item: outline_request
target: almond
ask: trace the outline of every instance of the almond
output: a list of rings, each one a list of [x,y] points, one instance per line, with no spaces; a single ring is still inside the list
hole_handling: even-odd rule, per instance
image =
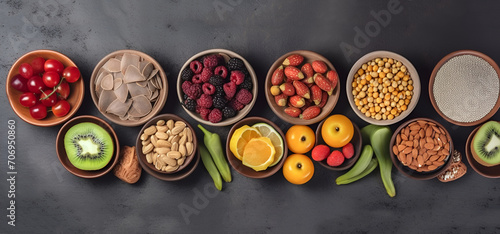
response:
[[[297,68],[293,66],[288,66],[284,69],[284,73],[287,78],[293,80],[300,80],[304,78],[304,74]]]

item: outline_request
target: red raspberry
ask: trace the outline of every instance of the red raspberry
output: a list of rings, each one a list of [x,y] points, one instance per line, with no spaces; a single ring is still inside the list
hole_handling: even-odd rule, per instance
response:
[[[192,83],[199,84],[203,83],[203,81],[201,79],[201,74],[197,74],[193,76],[192,79]]]
[[[212,84],[208,83],[204,83],[202,86],[203,93],[210,95],[214,94],[216,90],[214,86]]]
[[[349,159],[354,156],[355,151],[352,143],[349,142],[349,143],[342,147],[342,152],[346,159]]]
[[[202,93],[201,85],[199,84],[192,84],[189,88],[185,93],[189,98],[194,99],[196,100]]]
[[[190,63],[190,69],[196,74],[198,74],[202,72],[202,70],[203,66],[201,62],[197,60],[195,60]]]
[[[221,76],[221,77],[225,79],[227,77],[228,73],[228,71],[226,67],[224,66],[218,66],[217,68],[216,66],[214,73]]]
[[[239,111],[245,107],[245,105],[244,105],[235,99],[234,99],[230,101],[228,105],[232,108],[237,111]]]
[[[344,158],[345,158],[343,154],[339,150],[335,150],[328,156],[327,160],[327,164],[332,167],[339,166],[344,162]]]
[[[216,108],[214,108],[210,113],[208,116],[208,120],[213,123],[217,123],[221,121],[223,116],[222,111],[220,109]]]
[[[236,93],[237,87],[235,83],[231,81],[223,85],[223,89],[226,95],[226,98],[229,100],[231,100],[234,96]]]
[[[211,113],[210,109],[200,107],[199,109],[199,113],[202,119],[207,120],[209,120],[208,115],[209,117],[210,111]]]
[[[181,86],[182,88],[183,93],[186,94],[188,93],[188,89],[192,86],[192,82],[190,81],[184,81]]]
[[[245,105],[249,104],[252,100],[253,96],[251,92],[245,89],[240,89],[236,95],[236,100],[242,104]]]
[[[198,100],[197,101],[197,105],[203,108],[208,108],[212,107],[213,101],[211,96],[207,94],[202,94]]]
[[[204,83],[208,82],[210,78],[213,74],[212,69],[210,68],[206,67],[202,69],[201,76],[200,78],[203,83]]]
[[[214,54],[210,55],[208,55],[203,58],[203,64],[205,67],[212,68],[216,67],[218,64],[218,57]]]
[[[240,85],[244,81],[245,77],[244,73],[238,70],[233,70],[235,71],[231,71],[230,78],[230,80],[236,84],[236,85]]]

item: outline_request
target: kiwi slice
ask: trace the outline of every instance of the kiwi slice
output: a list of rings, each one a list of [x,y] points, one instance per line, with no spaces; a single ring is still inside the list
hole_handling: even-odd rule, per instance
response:
[[[114,148],[113,140],[108,132],[100,126],[96,124],[88,122],[82,122],[71,127],[66,133],[64,139],[64,145],[67,156],[70,162],[77,168],[83,170],[92,171],[101,169],[107,165],[113,156]]]
[[[472,152],[475,159],[481,164],[487,166],[494,166],[500,164],[500,123],[495,121],[489,121],[481,126],[476,133],[473,138],[472,143]]]

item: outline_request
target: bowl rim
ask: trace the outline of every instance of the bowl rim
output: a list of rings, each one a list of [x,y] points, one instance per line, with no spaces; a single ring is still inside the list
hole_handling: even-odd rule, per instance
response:
[[[448,131],[444,126],[435,120],[429,118],[421,117],[416,118],[412,119],[406,121],[397,128],[393,133],[391,137],[389,149],[390,153],[390,156],[394,166],[398,169],[399,172],[410,178],[420,180],[427,180],[435,178],[447,170],[451,166],[453,162],[452,157],[454,151],[454,147],[453,140],[450,133]],[[396,140],[396,136],[400,133],[401,129],[407,126],[411,123],[415,122],[421,120],[431,122],[444,129],[450,141],[450,151],[445,163],[439,168],[433,171],[423,173],[415,171],[412,169],[403,165],[394,153],[392,149]]]
[[[385,126],[394,124],[406,118],[414,109],[418,103],[421,92],[421,84],[418,72],[411,62],[403,56],[394,52],[383,50],[379,50],[377,51],[373,51],[364,55],[355,62],[351,68],[348,76],[346,80],[346,92],[349,103],[352,109],[356,115],[366,122],[376,125]],[[410,74],[413,81],[413,95],[410,103],[408,106],[407,110],[403,111],[400,115],[391,120],[377,120],[370,117],[366,117],[357,107],[354,102],[354,98],[352,94],[352,82],[354,78],[354,75],[357,71],[362,65],[364,63],[372,59],[378,58],[382,58],[385,57],[395,59],[399,61],[406,66]]]
[[[226,126],[231,125],[239,121],[245,117],[252,109],[256,102],[258,95],[258,81],[257,76],[253,68],[249,62],[242,56],[235,52],[230,50],[218,48],[215,48],[202,51],[190,57],[182,66],[178,74],[176,86],[178,99],[182,107],[187,114],[200,123],[205,125],[214,126]],[[189,66],[190,62],[200,57],[204,56],[210,54],[225,54],[231,57],[235,57],[241,59],[244,63],[252,79],[253,85],[252,92],[253,96],[252,101],[241,110],[239,111],[237,115],[231,118],[215,123],[202,119],[197,113],[190,111],[183,105],[183,94],[181,86],[182,82],[181,76],[184,69]]]
[[[500,107],[500,96],[498,97],[496,102],[492,109],[484,116],[480,119],[472,122],[460,122],[452,119],[444,114],[439,108],[434,97],[434,93],[433,88],[436,76],[441,67],[448,62],[452,58],[464,55],[470,55],[478,57],[484,60],[493,67],[496,73],[498,78],[500,79],[500,69],[496,62],[491,58],[485,54],[477,51],[471,50],[459,50],[450,53],[444,57],[437,63],[432,72],[429,81],[428,91],[430,100],[432,105],[436,111],[442,118],[451,123],[460,126],[474,126],[483,123],[492,117],[497,112]]]
[[[294,50],[296,51],[291,51],[284,54],[274,61],[272,65],[270,66],[266,75],[265,84],[265,93],[267,103],[270,108],[280,119],[291,124],[302,125],[311,125],[321,121],[331,114],[337,103],[339,99],[341,90],[340,85],[341,87],[340,77],[337,70],[331,62],[327,58],[320,54],[316,52],[309,50]],[[312,119],[308,120],[293,117],[286,115],[282,109],[285,107],[278,108],[275,103],[274,96],[270,95],[271,81],[271,77],[274,72],[274,68],[279,66],[286,58],[293,54],[304,54],[311,55],[318,58],[327,64],[328,68],[335,71],[339,77],[337,84],[332,94],[328,97],[328,101],[322,109],[320,114],[316,117]],[[329,109],[324,107],[329,106]]]
[[[472,155],[472,140],[476,133],[482,125],[480,125],[473,129],[469,135],[466,141],[465,148],[465,154],[470,166],[479,174],[487,178],[500,178],[500,165],[489,167],[482,165],[476,161]],[[488,168],[498,170],[498,172],[496,175],[489,173],[484,170]],[[496,120],[491,120],[494,121]],[[498,122],[500,121],[495,121]]]
[[[129,127],[133,127],[141,125],[145,123],[158,114],[163,108],[165,104],[168,97],[168,81],[167,76],[164,70],[159,62],[149,55],[141,51],[129,49],[122,50],[117,50],[110,53],[104,56],[95,66],[90,78],[89,86],[92,99],[94,104],[97,109],[104,117],[110,121],[119,125]],[[155,66],[159,71],[161,79],[163,82],[163,87],[160,91],[158,98],[154,104],[153,102],[153,107],[150,113],[143,117],[139,120],[135,121],[129,120],[122,120],[114,115],[106,113],[100,110],[98,106],[98,98],[95,91],[95,88],[93,88],[96,78],[102,66],[112,57],[123,53],[128,53],[137,54],[143,58],[148,60],[155,65]]]
[[[286,142],[285,135],[281,129],[273,122],[269,120],[262,117],[256,116],[250,116],[252,117],[247,117],[239,121],[233,125],[228,133],[226,143],[226,156],[232,168],[242,175],[250,178],[257,179],[261,179],[269,177],[273,175],[280,170],[283,166],[285,161],[288,156],[288,147]],[[255,171],[248,167],[243,165],[241,161],[234,156],[230,149],[230,138],[234,133],[236,129],[242,126],[244,121],[248,121],[252,123],[252,125],[256,123],[264,123],[268,124],[274,128],[278,132],[282,138],[283,142],[283,155],[280,161],[275,165],[263,171]],[[248,174],[247,171],[253,172],[252,174]]]
[[[59,125],[66,122],[74,116],[79,109],[83,102],[85,91],[85,86],[82,73],[79,80],[73,83],[69,83],[72,89],[71,93],[78,93],[78,96],[76,98],[76,103],[72,104],[70,111],[65,116],[61,117],[57,117],[49,120],[46,118],[39,120],[34,119],[30,116],[20,114],[18,106],[16,106],[14,102],[18,102],[18,100],[13,100],[11,94],[13,92],[20,92],[11,87],[10,83],[11,79],[19,72],[15,68],[19,67],[20,62],[31,57],[44,57],[44,59],[48,59],[57,57],[61,57],[70,62],[65,67],[69,66],[73,66],[78,67],[69,57],[62,53],[54,50],[42,49],[38,50],[34,50],[24,54],[15,61],[9,70],[5,84],[5,87],[7,98],[11,107],[18,117],[24,121],[35,126],[45,127],[49,127]]]
[[[354,129],[354,133],[353,140],[356,136],[359,140],[360,144],[356,145],[353,144],[355,152],[355,155],[349,159],[345,159],[345,161],[339,166],[335,166],[337,167],[330,166],[326,163],[326,159],[321,161],[315,161],[318,163],[322,166],[330,170],[335,171],[341,171],[346,170],[352,167],[356,163],[359,158],[360,157],[363,146],[363,141],[361,131],[359,127],[355,123],[351,121],[353,125]],[[315,146],[319,145],[320,142],[322,142],[326,145],[331,149],[335,147],[330,146],[326,144],[322,138],[321,133],[321,129],[324,123],[327,119],[329,117],[327,117],[319,123],[318,127],[316,129],[315,134],[316,138],[315,142]],[[340,148],[335,148],[336,149],[342,149]],[[321,137],[321,141],[320,139],[319,137]],[[352,138],[351,141],[352,143]]]
[[[174,174],[182,171],[189,166],[193,159],[196,155],[196,149],[198,145],[195,129],[191,125],[191,124],[181,117],[174,114],[167,113],[165,114],[161,114],[156,116],[151,119],[145,124],[143,126],[140,130],[137,136],[136,141],[136,154],[139,160],[145,163],[140,165],[144,167],[142,168],[148,167],[150,170],[160,174]],[[145,156],[142,152],[142,141],[140,138],[145,129],[151,126],[161,119],[165,120],[169,119],[173,119],[175,121],[179,120],[184,122],[191,130],[193,135],[193,150],[192,154],[187,157],[183,165],[176,170],[172,172],[168,172],[160,171],[155,168],[153,164],[147,163],[148,162],[143,160],[145,160]]]
[[[98,117],[89,115],[81,115],[76,117],[75,117],[65,123],[60,129],[57,135],[56,140],[56,152],[59,160],[65,169],[74,175],[83,178],[95,178],[100,177],[106,174],[112,170],[118,162],[120,153],[120,145],[118,137],[111,125],[104,120]],[[85,171],[77,168],[72,165],[67,164],[63,158],[67,158],[66,152],[60,152],[59,148],[64,146],[64,135],[75,122],[81,123],[82,122],[90,122],[95,123],[99,125],[104,125],[105,128],[111,136],[114,142],[114,151],[113,157],[109,163],[102,169],[94,171]],[[90,173],[90,175],[85,175],[85,173]],[[111,164],[108,168],[108,166],[111,162]]]

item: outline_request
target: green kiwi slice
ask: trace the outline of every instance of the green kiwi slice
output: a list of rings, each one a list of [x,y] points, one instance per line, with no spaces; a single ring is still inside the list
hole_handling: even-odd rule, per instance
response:
[[[500,164],[500,123],[495,121],[489,121],[481,126],[478,130],[473,138],[472,142],[472,146],[473,156],[478,158],[478,162],[486,166],[494,166]]]
[[[82,122],[71,127],[66,133],[64,139],[64,145],[67,156],[72,165],[79,169],[83,170],[92,171],[101,169],[107,165],[113,156],[114,150],[114,146],[113,141],[109,133],[102,127],[96,124],[88,122]]]

